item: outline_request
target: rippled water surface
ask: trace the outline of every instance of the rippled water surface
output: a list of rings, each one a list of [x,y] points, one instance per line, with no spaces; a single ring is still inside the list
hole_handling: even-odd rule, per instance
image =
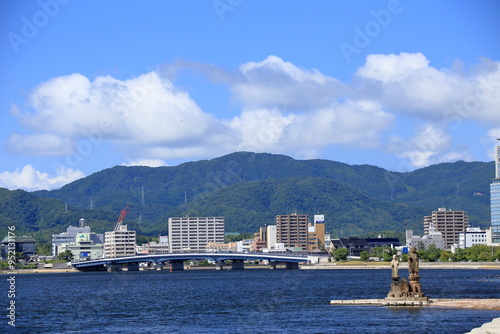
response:
[[[500,315],[497,311],[427,307],[421,308],[394,308],[375,306],[329,306],[330,299],[351,299],[384,298],[390,287],[390,270],[282,270],[251,269],[240,271],[193,270],[178,272],[140,272],[45,274],[16,274],[16,333],[389,333],[464,333]],[[423,292],[432,298],[500,298],[500,271],[494,270],[429,269],[420,271]],[[11,330],[4,317],[0,332]],[[9,306],[6,294],[2,293],[2,305]]]

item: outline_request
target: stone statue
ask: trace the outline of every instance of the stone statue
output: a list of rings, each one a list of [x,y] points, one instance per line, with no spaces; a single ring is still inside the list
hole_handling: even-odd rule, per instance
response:
[[[420,306],[429,304],[429,299],[421,290],[419,271],[419,257],[415,247],[411,246],[408,256],[409,275],[408,280],[404,277],[400,282],[398,271],[399,263],[397,255],[393,255],[393,258],[391,262],[392,277],[391,284],[391,288],[385,300],[385,305],[396,306]]]
[[[393,255],[393,258],[391,262],[392,274],[392,279],[394,280],[398,280],[399,278],[398,272],[399,266],[399,261],[397,257],[397,255]]]
[[[418,277],[419,269],[419,257],[414,246],[410,246],[410,251],[408,255],[408,262],[410,277],[414,276]]]

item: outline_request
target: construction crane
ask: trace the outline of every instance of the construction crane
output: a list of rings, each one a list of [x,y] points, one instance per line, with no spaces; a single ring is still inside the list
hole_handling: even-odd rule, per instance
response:
[[[120,215],[116,224],[115,227],[114,231],[119,231],[122,225],[123,221],[125,218],[125,216],[131,211],[127,211],[129,208],[128,204],[123,210],[122,208]]]

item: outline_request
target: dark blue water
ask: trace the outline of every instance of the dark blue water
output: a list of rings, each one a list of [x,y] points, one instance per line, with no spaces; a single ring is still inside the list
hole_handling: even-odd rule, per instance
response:
[[[240,271],[195,270],[179,272],[141,272],[45,274],[16,274],[16,333],[464,333],[500,315],[498,311],[427,307],[421,308],[393,308],[377,306],[329,306],[330,299],[353,299],[384,298],[390,287],[390,270],[251,270]],[[500,298],[500,270],[442,270],[421,270],[423,292],[433,298]],[[6,275],[2,275],[1,307],[8,306],[6,292]],[[11,328],[7,324],[8,319],[4,317],[0,326],[0,333],[10,332]]]

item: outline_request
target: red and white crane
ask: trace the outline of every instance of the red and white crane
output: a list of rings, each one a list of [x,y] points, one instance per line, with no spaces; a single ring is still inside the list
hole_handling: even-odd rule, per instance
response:
[[[116,224],[115,227],[114,231],[119,231],[121,228],[123,221],[125,218],[125,216],[131,211],[127,211],[129,208],[128,204],[123,210],[122,208],[120,215]]]

